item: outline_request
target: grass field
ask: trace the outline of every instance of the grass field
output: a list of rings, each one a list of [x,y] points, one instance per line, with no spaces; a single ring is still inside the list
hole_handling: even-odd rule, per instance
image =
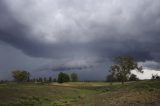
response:
[[[160,106],[160,81],[140,81],[136,82],[131,82],[124,84],[126,85],[122,85],[119,83],[115,83],[111,86],[109,83],[101,82],[77,82],[73,83],[73,82],[61,84],[56,83],[46,84],[20,83],[22,84],[12,83],[8,83],[0,84],[0,106]]]

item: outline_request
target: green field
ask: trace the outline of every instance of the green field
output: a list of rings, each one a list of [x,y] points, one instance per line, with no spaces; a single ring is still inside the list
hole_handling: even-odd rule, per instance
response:
[[[111,87],[110,83],[102,82],[74,82],[60,84],[56,83],[45,84],[23,83],[24,84],[20,83],[19,84],[15,83],[8,83],[0,84],[0,106],[160,106],[160,81],[140,81],[136,82],[133,82],[125,83],[125,85],[121,85],[120,83],[114,83]]]

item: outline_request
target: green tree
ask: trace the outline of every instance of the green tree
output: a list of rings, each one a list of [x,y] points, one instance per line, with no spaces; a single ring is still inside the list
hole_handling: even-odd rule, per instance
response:
[[[24,81],[29,81],[30,73],[24,70],[14,70],[12,73],[12,75],[15,81],[21,82]]]
[[[135,81],[140,80],[136,77],[138,76],[134,74],[131,74],[129,78],[129,81]]]
[[[154,75],[152,73],[152,78],[150,79],[155,80],[159,80],[160,79],[160,75],[159,77],[158,74]]]
[[[39,77],[38,82],[43,82],[43,81],[42,77]]]
[[[45,76],[43,79],[43,82],[47,82],[47,78]]]
[[[56,77],[55,79],[54,77],[53,82],[57,82]]]
[[[151,79],[154,80],[155,79],[155,75],[154,77],[153,73]]]
[[[59,83],[68,82],[70,81],[69,75],[65,73],[61,72],[58,74],[58,81]]]
[[[49,77],[48,81],[51,82],[52,82],[52,77]]]
[[[116,58],[116,62],[115,64],[111,66],[110,70],[111,74],[113,74],[118,80],[122,82],[123,85],[126,80],[127,82],[127,80],[131,74],[131,70],[137,70],[139,72],[143,73],[142,69],[142,65],[140,68],[137,63],[132,56],[120,56]]]
[[[118,81],[117,80],[113,74],[110,74],[106,76],[106,81],[111,83],[112,85],[112,82]]]
[[[73,82],[77,82],[78,80],[78,75],[76,73],[72,73],[71,76],[72,83]]]

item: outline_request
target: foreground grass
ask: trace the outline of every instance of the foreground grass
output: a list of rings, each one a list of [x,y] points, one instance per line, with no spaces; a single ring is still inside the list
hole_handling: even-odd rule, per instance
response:
[[[20,84],[12,83],[0,84],[0,106],[159,106],[160,104],[160,81],[141,81],[139,82],[135,82],[127,83],[124,85],[122,85],[118,83],[113,84],[111,87],[109,83],[101,82],[81,82],[69,83],[59,84],[55,83],[49,84]]]

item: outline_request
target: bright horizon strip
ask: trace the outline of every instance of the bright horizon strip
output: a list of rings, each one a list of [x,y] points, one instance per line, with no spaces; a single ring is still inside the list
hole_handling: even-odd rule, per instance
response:
[[[160,76],[160,70],[146,69],[147,68],[143,69],[143,73],[140,73],[134,70],[131,72],[136,75],[138,75],[136,76],[140,79],[151,79],[153,73],[154,76],[155,74],[156,76],[156,74]]]

